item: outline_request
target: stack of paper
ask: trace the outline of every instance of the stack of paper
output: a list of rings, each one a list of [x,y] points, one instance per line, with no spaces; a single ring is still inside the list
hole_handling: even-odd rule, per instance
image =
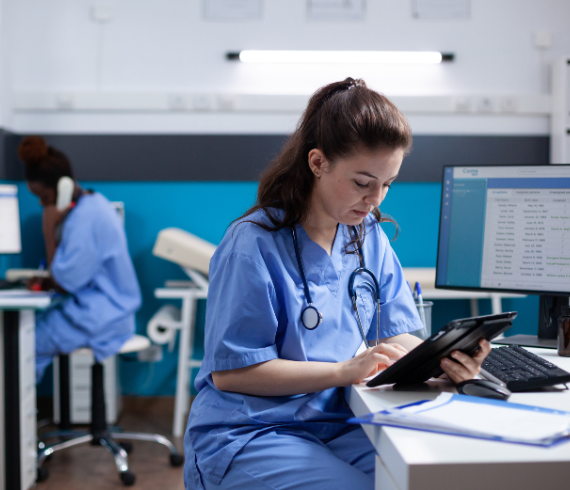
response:
[[[570,412],[559,411],[496,400],[444,393],[432,401],[425,401],[410,405],[387,410],[356,419],[349,419],[354,423],[363,423],[392,426],[469,437],[543,446],[549,446],[570,437]]]

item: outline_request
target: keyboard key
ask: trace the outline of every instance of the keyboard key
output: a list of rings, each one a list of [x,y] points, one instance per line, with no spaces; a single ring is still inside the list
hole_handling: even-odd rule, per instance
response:
[[[511,391],[521,391],[539,388],[545,386],[551,386],[557,384],[570,382],[570,373],[563,370],[546,360],[534,354],[519,346],[512,345],[490,350],[491,352],[482,364],[483,369],[496,378],[504,382]]]

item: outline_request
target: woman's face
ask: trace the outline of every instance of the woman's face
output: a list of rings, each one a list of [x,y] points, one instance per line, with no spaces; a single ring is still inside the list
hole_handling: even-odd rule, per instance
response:
[[[374,207],[378,207],[385,197],[391,184],[397,177],[404,155],[404,149],[394,149],[382,148],[377,150],[368,150],[360,151],[351,156],[338,159],[334,162],[329,162],[321,150],[316,149],[309,152],[309,164],[316,177],[316,181],[312,198],[312,206],[318,208],[318,214],[323,214],[335,222],[351,226],[359,225]]]
[[[35,195],[39,198],[40,204],[44,207],[51,205],[55,205],[56,201],[57,195],[56,189],[51,188],[38,181],[31,182],[27,182],[28,189]]]

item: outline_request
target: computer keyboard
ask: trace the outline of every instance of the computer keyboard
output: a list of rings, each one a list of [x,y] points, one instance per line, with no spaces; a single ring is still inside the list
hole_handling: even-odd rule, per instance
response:
[[[517,345],[511,345],[493,349],[482,364],[482,375],[492,381],[504,383],[509,390],[515,392],[528,390],[570,382],[570,374],[557,366]]]

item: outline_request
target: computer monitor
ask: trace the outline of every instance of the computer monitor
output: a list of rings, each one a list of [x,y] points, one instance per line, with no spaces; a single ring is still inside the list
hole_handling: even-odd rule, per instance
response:
[[[506,342],[537,346],[554,346],[557,333],[556,319],[560,314],[561,306],[569,304],[570,288],[570,165],[552,165],[526,166],[483,166],[475,167],[453,166],[444,167],[436,277],[436,288],[495,291],[534,294],[540,295],[538,336],[511,336]]]
[[[0,254],[13,254],[21,252],[21,238],[18,199],[18,188],[14,185],[0,185]]]

